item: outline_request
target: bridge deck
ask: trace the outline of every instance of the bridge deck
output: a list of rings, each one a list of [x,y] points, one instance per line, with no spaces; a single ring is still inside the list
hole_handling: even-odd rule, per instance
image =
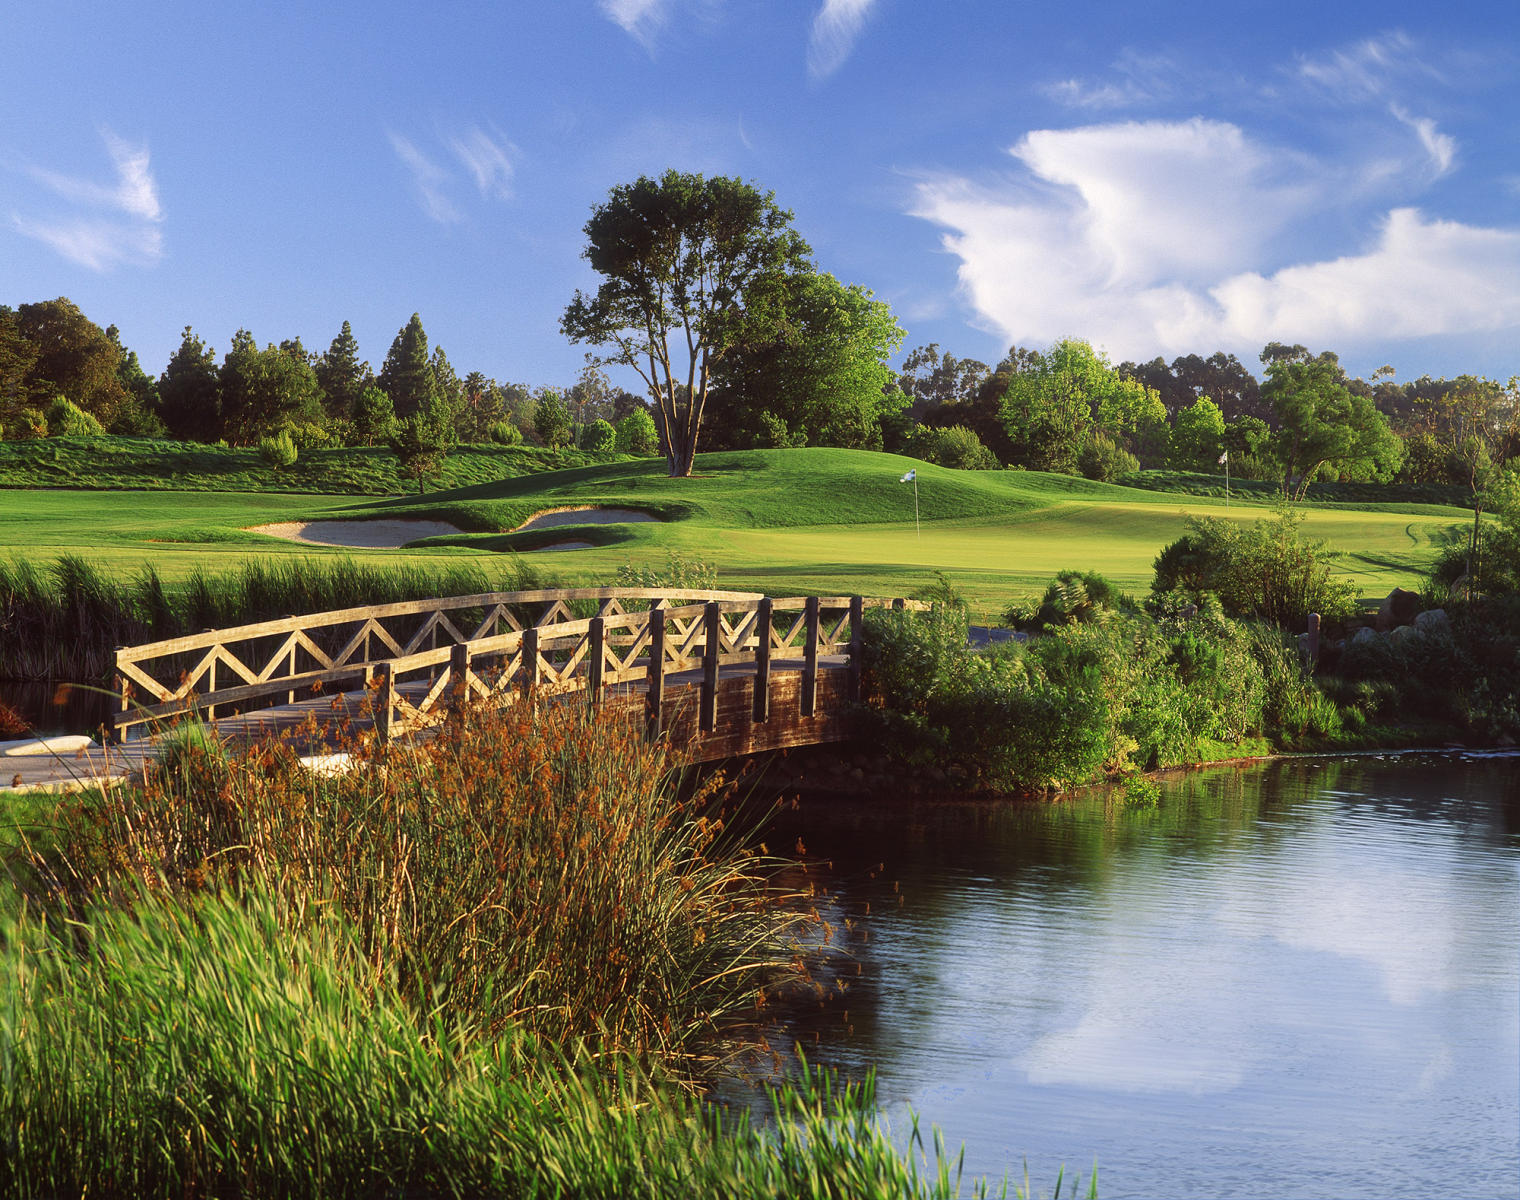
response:
[[[815,715],[801,716],[801,660],[779,660],[772,663],[770,719],[762,723],[752,720],[756,669],[742,663],[723,667],[718,678],[714,729],[701,732],[696,720],[703,672],[694,669],[667,676],[661,715],[661,729],[686,762],[709,762],[762,751],[841,740],[847,735],[846,658],[834,655],[819,657]],[[373,733],[370,694],[358,689],[218,718],[210,723],[231,746],[250,746],[270,737],[284,739],[303,756],[319,764],[341,746]],[[12,751],[0,758],[0,791],[65,791],[114,786],[138,773],[156,755],[158,738],[152,734],[126,741],[59,752],[38,746],[31,754]],[[605,688],[601,702],[604,710],[637,719],[648,714],[643,683],[619,683]],[[427,689],[426,683],[400,685],[399,691],[413,701]],[[420,729],[398,740],[427,739],[432,730]],[[584,703],[585,692],[571,692],[560,699]]]

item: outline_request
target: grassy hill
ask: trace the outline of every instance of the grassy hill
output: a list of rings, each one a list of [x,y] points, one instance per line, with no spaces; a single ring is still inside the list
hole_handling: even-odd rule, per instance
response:
[[[692,479],[669,480],[662,460],[578,461],[556,471],[546,452],[483,448],[460,466],[501,475],[430,493],[358,500],[354,473],[319,474],[319,454],[309,460],[305,492],[263,487],[251,452],[123,439],[79,439],[55,444],[60,464],[76,461],[90,491],[32,487],[0,492],[0,551],[45,558],[70,552],[128,573],[149,559],[168,580],[251,556],[347,555],[367,561],[432,562],[451,557],[539,551],[547,543],[571,540],[595,543],[589,550],[533,553],[534,561],[566,583],[605,583],[625,562],[663,563],[671,552],[715,563],[723,585],[784,592],[819,591],[903,596],[932,585],[941,571],[985,616],[1069,567],[1101,571],[1132,590],[1147,588],[1156,552],[1184,531],[1186,512],[1250,521],[1272,513],[1270,503],[1157,492],[1033,472],[961,472],[893,455],[830,448],[702,454]],[[1445,532],[1465,519],[1460,508],[1398,502],[1342,504],[1308,506],[1305,529],[1345,552],[1341,566],[1369,598],[1417,581]],[[346,551],[299,545],[247,532],[248,526],[294,519],[445,519],[467,532],[390,551]],[[540,510],[577,505],[613,506],[647,511],[655,521],[508,533]],[[48,460],[49,443],[0,443],[0,478],[16,482]],[[156,477],[157,490],[107,490],[103,480]],[[380,452],[329,451],[334,463],[364,464]],[[910,468],[918,471],[919,530],[914,527],[914,487],[899,480]],[[93,474],[82,457],[92,443],[98,452]]]

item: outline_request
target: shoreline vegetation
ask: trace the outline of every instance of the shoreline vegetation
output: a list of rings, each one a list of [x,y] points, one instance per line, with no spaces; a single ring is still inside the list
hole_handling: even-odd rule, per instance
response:
[[[770,1089],[771,1120],[762,1124],[704,1101],[699,1087],[795,997],[827,992],[825,934],[803,866],[750,846],[718,778],[684,786],[659,746],[576,705],[459,710],[440,738],[339,776],[313,777],[277,742],[234,756],[190,725],[138,785],[12,815],[4,861],[10,884],[0,908],[0,1189],[10,1195],[193,1196],[951,1196],[963,1193],[958,1160],[937,1132],[883,1126],[870,1078],[846,1083],[808,1069]]]

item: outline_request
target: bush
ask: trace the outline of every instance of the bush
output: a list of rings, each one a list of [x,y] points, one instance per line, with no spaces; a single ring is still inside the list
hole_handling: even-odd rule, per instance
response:
[[[1078,469],[1085,478],[1102,481],[1112,481],[1139,470],[1139,461],[1136,456],[1120,445],[1104,432],[1098,430],[1080,450],[1077,461]]]
[[[277,469],[291,466],[297,461],[298,449],[289,431],[282,429],[279,433],[261,438],[258,444],[258,451],[264,462]]]
[[[997,457],[984,446],[977,434],[968,427],[956,425],[944,428],[921,426],[909,437],[907,453],[923,460],[954,469],[973,470],[994,470],[1000,467]]]
[[[653,418],[646,409],[640,408],[624,417],[617,423],[615,449],[620,452],[635,455],[652,455],[658,451],[658,432]]]
[[[595,453],[611,453],[615,449],[617,437],[613,426],[604,419],[596,419],[582,430],[580,441],[580,449]]]
[[[487,433],[490,441],[495,444],[505,446],[519,446],[523,440],[522,433],[518,426],[509,420],[500,420],[490,424]]]
[[[1014,605],[1005,612],[1004,621],[1021,629],[1040,631],[1059,625],[1090,621],[1103,611],[1134,607],[1133,601],[1099,573],[1068,570],[1058,573],[1038,602],[1032,605]]]
[[[59,396],[48,407],[45,417],[48,436],[59,437],[99,436],[105,432],[98,420],[65,397]]]
[[[1260,619],[1282,627],[1303,628],[1310,612],[1318,612],[1326,622],[1342,620],[1356,612],[1356,589],[1350,582],[1332,578],[1329,565],[1335,556],[1322,541],[1304,538],[1299,530],[1303,516],[1284,509],[1273,519],[1257,521],[1247,528],[1218,518],[1188,517],[1189,533],[1165,548],[1155,561],[1156,576],[1152,586],[1155,593],[1177,592],[1195,603],[1208,591],[1216,594],[1228,615]]]

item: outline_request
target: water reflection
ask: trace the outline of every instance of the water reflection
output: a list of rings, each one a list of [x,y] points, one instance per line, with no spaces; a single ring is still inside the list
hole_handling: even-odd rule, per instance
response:
[[[968,1166],[995,1175],[1028,1159],[1033,1179],[1052,1180],[1058,1163],[1101,1162],[1104,1195],[1426,1196],[1460,1178],[1465,1195],[1515,1195],[1520,1186],[1520,942],[1515,919],[1520,892],[1520,759],[1362,759],[1297,761],[1190,775],[1167,784],[1158,810],[1128,812],[1112,797],[1049,805],[806,806],[793,820],[812,853],[832,857],[836,917],[870,913],[868,939],[854,943],[862,973],[845,997],[796,1029],[818,1058],[856,1072],[874,1064],[889,1113],[911,1106],[967,1145]]]

